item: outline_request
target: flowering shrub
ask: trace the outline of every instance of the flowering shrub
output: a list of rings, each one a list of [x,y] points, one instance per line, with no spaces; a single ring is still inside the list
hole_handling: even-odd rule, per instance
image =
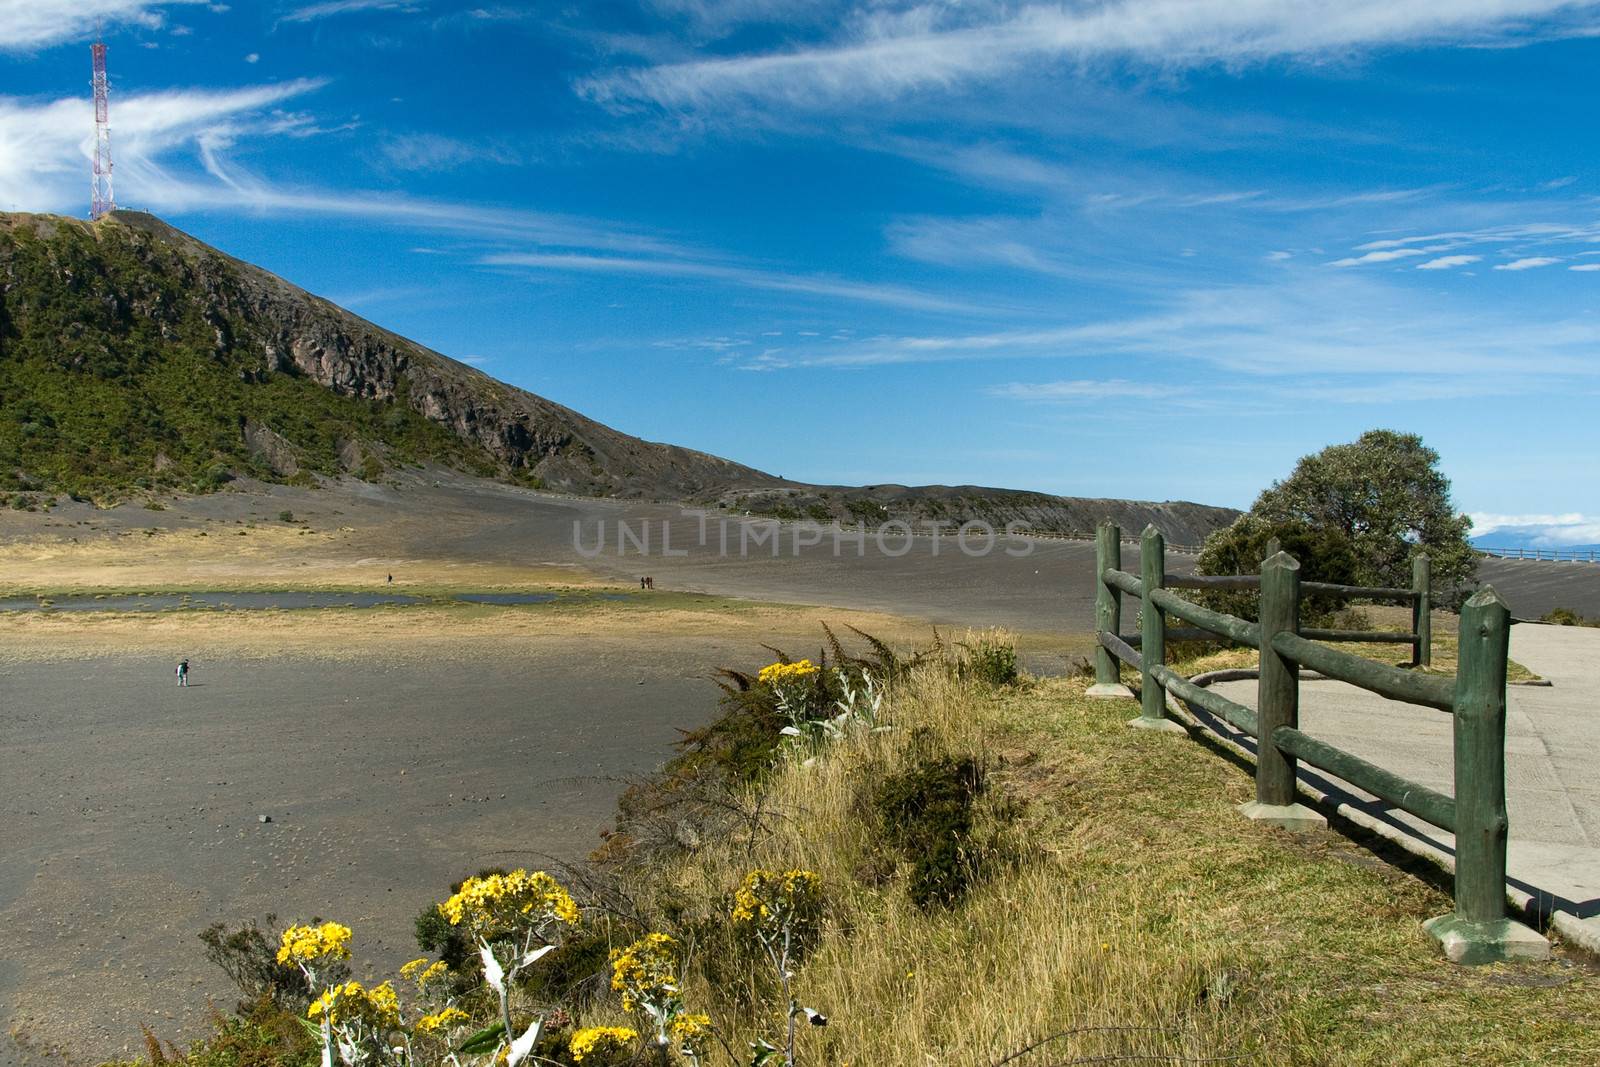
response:
[[[277,955],[277,962],[312,969],[330,962],[348,960],[350,956],[348,946],[352,936],[350,928],[334,922],[328,922],[318,926],[291,926],[283,932],[281,945]]]
[[[450,1031],[456,1024],[465,1022],[470,1018],[466,1012],[452,1005],[444,1008],[438,1012],[421,1016],[413,1027],[414,1034],[422,1036],[442,1036]]]
[[[307,1008],[307,1017],[316,1023],[322,1048],[322,1067],[331,1067],[335,1048],[346,1067],[353,1067],[384,1058],[388,1033],[402,1026],[399,996],[388,981],[370,989],[353,980],[326,985]],[[350,958],[351,929],[332,921],[316,926],[292,926],[283,932],[277,958],[279,963],[298,966],[313,992],[322,985],[317,972]]]
[[[516,936],[530,929],[542,931],[558,924],[575,924],[578,919],[578,910],[570,894],[545,872],[530,872],[519,868],[511,873],[468,878],[457,892],[438,906],[440,912],[451,925],[465,927],[481,940],[493,940]]]
[[[679,1042],[680,1048],[684,1055],[697,1064],[706,1055],[707,1043],[712,1031],[711,1021],[709,1015],[698,1013],[682,1013],[673,1017],[669,1027],[670,1036]]]
[[[385,1030],[399,1026],[401,1021],[399,999],[391,983],[386,981],[370,989],[365,988],[360,982],[352,980],[340,984],[329,986],[313,1001],[307,1011],[307,1017],[319,1021],[325,1018],[331,1025],[348,1027],[365,1026],[380,1036]]]
[[[678,997],[676,942],[669,935],[652,933],[625,948],[613,951],[611,958],[612,971],[611,988],[620,994],[623,1008],[628,1011],[642,1010],[648,1013]]]
[[[542,1033],[545,1017],[540,1015],[515,1039],[509,992],[518,974],[555,949],[563,929],[576,924],[580,915],[571,895],[548,874],[518,869],[508,873],[468,878],[450,898],[438,905],[439,912],[451,926],[463,928],[474,937],[483,965],[485,982],[498,994],[503,1045],[498,1056],[504,1055],[506,1067],[514,1067],[529,1055]]]
[[[750,933],[764,951],[778,978],[786,1004],[785,1043],[781,1049],[763,1040],[752,1043],[752,1067],[763,1067],[781,1060],[785,1067],[795,1067],[796,1022],[803,1017],[813,1026],[826,1026],[827,1018],[812,1008],[802,1007],[792,993],[793,963],[819,921],[822,903],[821,880],[815,872],[795,868],[781,873],[759,868],[748,872],[735,894],[731,917],[735,926]]]
[[[581,1063],[598,1059],[603,1061],[609,1059],[615,1054],[622,1052],[638,1038],[637,1032],[628,1027],[591,1027],[578,1030],[571,1039],[569,1049],[575,1062]]]
[[[758,682],[775,688],[809,682],[820,672],[820,668],[815,665],[807,658],[794,662],[777,662],[762,668],[758,673]]]
[[[668,1048],[677,1040],[683,1054],[696,1064],[704,1054],[706,1039],[711,1033],[710,1019],[707,1015],[685,1013],[678,980],[679,963],[677,941],[663,933],[651,933],[611,955],[612,972],[611,988],[619,993],[624,1010],[640,1012],[648,1018],[655,1033],[654,1041],[664,1063]]]
[[[788,934],[795,937],[814,922],[821,905],[821,880],[813,871],[794,869],[779,873],[759,868],[748,872],[735,894],[731,917],[734,923],[750,928],[756,937],[764,942]]]

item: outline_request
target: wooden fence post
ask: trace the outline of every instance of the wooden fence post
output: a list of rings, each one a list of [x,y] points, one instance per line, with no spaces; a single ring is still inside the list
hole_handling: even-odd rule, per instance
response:
[[[1429,556],[1424,551],[1413,557],[1413,572],[1412,587],[1417,595],[1413,605],[1413,631],[1414,639],[1413,666],[1424,667],[1431,665],[1431,564]]]
[[[1296,831],[1317,829],[1327,826],[1324,816],[1297,801],[1295,759],[1277,747],[1272,734],[1280,727],[1298,728],[1298,667],[1273,649],[1273,637],[1280,632],[1298,633],[1300,602],[1300,566],[1289,554],[1279,551],[1264,561],[1261,568],[1261,592],[1259,614],[1261,636],[1257,712],[1256,799],[1239,808],[1246,817]]]
[[[1485,587],[1467,601],[1460,614],[1459,658],[1454,709],[1454,770],[1456,813],[1455,912],[1426,921],[1425,929],[1440,941],[1448,958],[1458,963],[1477,964],[1510,959],[1543,959],[1549,956],[1549,943],[1536,931],[1506,916],[1506,859],[1508,823],[1505,799],[1505,722],[1507,661],[1510,625],[1510,610],[1492,587]]]
[[[1096,630],[1120,637],[1121,619],[1121,590],[1107,582],[1104,576],[1108,569],[1121,569],[1121,530],[1114,524],[1105,521],[1096,529]],[[1132,698],[1132,690],[1120,683],[1120,661],[1097,640],[1095,655],[1096,682],[1085,691],[1087,696],[1099,698]]]
[[[1128,722],[1128,726],[1187,734],[1182,725],[1164,717],[1165,691],[1152,672],[1154,666],[1165,664],[1165,613],[1154,604],[1152,593],[1164,587],[1165,569],[1165,544],[1163,534],[1153,524],[1146,526],[1141,539],[1141,580],[1143,591],[1141,606],[1141,659],[1143,667],[1141,679],[1141,714]]]

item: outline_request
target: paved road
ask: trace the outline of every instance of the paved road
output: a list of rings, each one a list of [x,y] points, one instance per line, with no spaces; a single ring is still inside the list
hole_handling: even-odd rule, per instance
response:
[[[1553,683],[1550,687],[1511,686],[1507,722],[1507,783],[1510,836],[1508,863],[1511,884],[1546,905],[1583,919],[1600,937],[1600,777],[1595,774],[1595,754],[1600,751],[1600,629],[1517,624],[1512,631],[1511,656]],[[1452,794],[1452,721],[1447,714],[1384,699],[1338,681],[1302,682],[1301,726],[1306,732],[1432,788]],[[1331,781],[1365,801],[1369,813],[1385,813],[1418,838],[1452,851],[1453,837],[1319,772],[1301,768],[1307,780]],[[1211,688],[1246,706],[1255,707],[1256,682],[1222,682]]]
[[[1482,583],[1493,585],[1505,599],[1516,617],[1536,619],[1556,608],[1565,607],[1589,617],[1600,617],[1600,563],[1485,559],[1480,562],[1478,577]]]

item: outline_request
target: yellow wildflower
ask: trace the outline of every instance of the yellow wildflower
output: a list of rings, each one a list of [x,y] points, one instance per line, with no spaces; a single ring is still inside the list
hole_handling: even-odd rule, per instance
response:
[[[350,955],[348,948],[352,935],[350,928],[333,922],[326,922],[319,927],[305,926],[292,926],[283,932],[280,948],[276,956],[278,963],[312,965],[328,960],[348,960]]]
[[[390,1028],[400,1025],[400,1014],[398,996],[390,983],[384,982],[368,991],[360,982],[353,980],[327,987],[308,1007],[307,1016],[320,1021],[325,1015],[330,1024],[347,1023],[361,1021],[378,1028]]]
[[[773,663],[761,669],[758,674],[758,683],[770,686],[777,686],[806,681],[820,672],[820,668],[808,659],[803,659],[792,663]]]
[[[417,977],[416,982],[419,987],[424,987],[432,983],[443,981],[449,974],[449,966],[443,961],[436,961],[428,967]]]
[[[365,1006],[372,1021],[386,1027],[398,1026],[400,1022],[400,1006],[397,993],[390,982],[386,981],[368,991]]]
[[[610,957],[613,973],[610,988],[620,993],[624,1010],[635,1011],[642,1004],[660,1006],[677,994],[677,945],[672,937],[660,933],[651,933],[623,949],[613,950]]]
[[[419,971],[428,966],[430,961],[425,957],[412,960],[401,966],[398,973],[401,977],[409,979],[414,977]]]
[[[438,906],[438,910],[451,925],[470,927],[473,932],[486,937],[522,926],[541,926],[549,922],[575,924],[578,920],[578,909],[570,894],[546,873],[519,869],[507,874],[468,878],[454,895]]]
[[[749,924],[761,927],[780,924],[795,918],[808,918],[821,906],[821,880],[813,871],[793,869],[780,873],[758,868],[748,873],[735,893],[731,918],[737,924]]]
[[[670,1026],[671,1035],[680,1042],[686,1054],[693,1056],[702,1055],[705,1047],[704,1042],[711,1029],[711,1021],[708,1015],[700,1014],[682,1013],[673,1017]]]
[[[622,1051],[639,1036],[635,1030],[625,1027],[592,1027],[578,1030],[571,1039],[569,1048],[575,1062],[582,1062],[586,1057],[605,1056]]]
[[[466,1021],[469,1017],[465,1011],[453,1006],[449,1006],[436,1013],[425,1015],[418,1019],[414,1029],[417,1034],[432,1035],[447,1029],[455,1023]]]

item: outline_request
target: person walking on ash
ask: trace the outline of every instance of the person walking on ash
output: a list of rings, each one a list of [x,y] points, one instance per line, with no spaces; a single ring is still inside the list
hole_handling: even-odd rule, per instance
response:
[[[177,680],[177,684],[181,687],[188,687],[189,662],[186,657],[180,661],[175,670]]]

